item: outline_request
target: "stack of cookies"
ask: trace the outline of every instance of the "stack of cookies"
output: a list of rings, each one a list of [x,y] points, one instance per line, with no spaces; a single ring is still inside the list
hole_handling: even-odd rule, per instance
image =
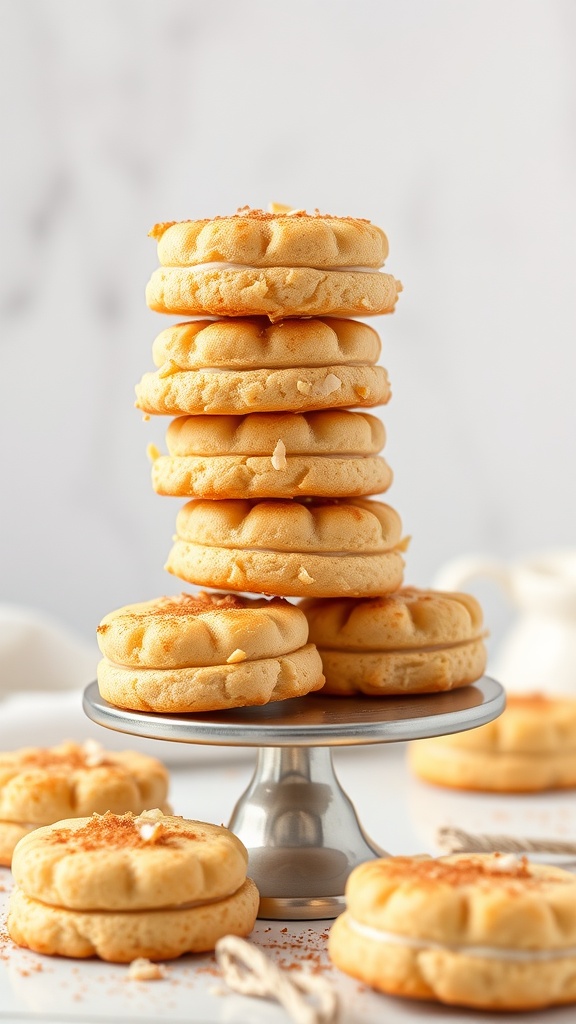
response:
[[[484,667],[481,614],[474,599],[402,588],[405,544],[399,515],[388,505],[369,498],[388,489],[393,475],[381,453],[386,437],[381,421],[365,411],[390,399],[387,371],[376,364],[382,347],[374,329],[353,318],[392,312],[402,285],[380,269],[389,253],[386,235],[370,222],[277,208],[271,213],[245,208],[232,217],[156,225],[160,265],[147,285],[147,303],[158,312],[192,318],[161,331],[152,348],[156,371],[145,374],[137,388],[137,406],[146,415],[174,415],[167,432],[167,455],[150,446],[155,492],[188,499],[176,518],[176,537],[165,568],[187,583],[235,592],[149,602],[111,613],[98,630],[104,658],[99,669],[100,692],[111,702],[130,709],[196,711],[263,703],[324,688],[330,693],[401,693],[448,689],[478,679]],[[262,618],[281,619],[287,628],[281,643],[268,644],[260,631]],[[271,670],[265,686],[256,685],[254,666],[267,661]],[[254,602],[237,595],[244,592],[273,596],[272,602]],[[195,646],[197,619],[211,641]],[[306,598],[299,610],[282,598]],[[306,672],[294,659],[305,651]],[[311,645],[301,629],[308,617]],[[323,668],[314,642],[322,648]]]

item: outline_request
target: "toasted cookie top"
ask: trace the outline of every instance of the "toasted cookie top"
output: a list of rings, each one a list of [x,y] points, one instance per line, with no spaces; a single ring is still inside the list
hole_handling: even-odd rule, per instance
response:
[[[348,912],[355,921],[384,932],[456,946],[483,946],[537,950],[570,947],[576,945],[576,878],[570,873],[557,868],[528,863],[527,859],[499,854],[454,855],[440,859],[394,857],[366,862],[352,872],[346,887]]]
[[[307,599],[299,604],[307,616],[310,628],[310,641],[322,646],[350,649],[396,651],[467,642],[483,637],[481,606],[472,596],[460,593],[451,593],[407,587],[385,596],[366,599]]]
[[[69,742],[48,748],[26,748],[0,753],[0,820],[23,823],[46,824],[75,815],[82,816],[107,809],[141,811],[152,801],[163,805],[167,796],[168,774],[162,763],[151,757],[130,751],[116,752],[107,751],[94,741],[88,741],[83,745]]]
[[[281,599],[253,599],[231,594],[213,594],[202,593],[164,597],[123,607],[106,615],[96,631],[101,652],[111,661],[126,666],[163,669],[221,665],[242,659],[258,659],[282,656],[298,649],[307,643],[307,621],[301,610]]]
[[[402,527],[399,515],[393,508],[383,503],[360,498],[336,500],[314,498],[309,500],[272,500],[252,501],[246,500],[192,501],[183,506],[177,517],[177,534],[180,539],[210,546],[232,548],[264,550],[268,549],[280,552],[377,553],[402,547]]]
[[[136,816],[132,814],[118,815],[110,813],[60,821],[32,832],[19,842],[14,853],[12,869],[16,882],[26,894],[45,903],[77,910],[130,910],[177,907],[190,902],[220,899],[236,891],[244,882],[246,875],[247,853],[242,843],[226,828],[169,815],[153,809]]]
[[[309,413],[251,413],[235,416],[213,415],[182,416],[173,420],[168,427],[166,438],[169,452],[172,456],[202,455],[207,456],[252,455],[272,457],[279,441],[283,444],[285,455],[366,455],[377,454],[385,444],[385,431],[382,422],[371,414],[342,410],[323,410]]]
[[[168,222],[155,225],[148,233],[157,240],[159,262],[164,266],[190,266],[204,263],[223,262],[261,267],[283,266],[323,268],[352,267],[379,268],[388,256],[388,241],[383,231],[366,220],[319,214],[297,210],[286,213],[271,213],[244,207],[234,215],[196,221]]]
[[[373,364],[377,361],[381,348],[379,336],[374,329],[358,321],[336,318],[287,319],[272,323],[265,317],[240,317],[236,319],[191,321],[174,325],[160,332],[153,345],[153,358],[156,366],[170,368],[172,364],[181,369],[196,369],[214,367],[233,369],[251,369],[257,367],[278,368],[298,366],[309,367],[355,363]]]

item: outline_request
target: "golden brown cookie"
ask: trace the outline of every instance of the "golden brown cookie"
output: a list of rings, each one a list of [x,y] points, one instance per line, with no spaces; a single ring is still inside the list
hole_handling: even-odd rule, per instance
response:
[[[362,317],[392,312],[403,286],[391,275],[380,272],[345,271],[304,267],[278,266],[266,267],[220,264],[199,264],[191,267],[162,267],[153,272],[146,289],[146,299],[149,307],[155,311],[178,315],[231,317],[255,315],[263,315],[274,321],[289,317],[311,316]]]
[[[94,741],[87,741],[84,745],[68,742],[52,748],[25,748],[0,754],[0,863],[9,865],[14,847],[20,838],[36,828],[72,816],[82,817],[93,812],[101,813],[110,810],[120,814],[128,810],[138,813],[151,805],[166,806],[168,774],[162,763],[153,758],[131,751],[115,752],[107,751]]]
[[[258,412],[299,412],[346,407],[370,407],[388,402],[391,394],[387,373],[383,367],[366,365],[344,365],[271,369],[231,370],[219,368],[192,370],[181,370],[173,363],[155,372],[145,373],[136,389],[136,407],[150,415],[201,415],[205,413],[220,415],[233,415]]]
[[[487,725],[463,733],[412,743],[409,752],[411,766],[416,774],[427,781],[454,788],[498,792],[529,792],[576,787],[576,700],[552,698],[536,694],[508,694],[506,710],[500,717]]]
[[[392,311],[402,286],[390,275],[378,272],[388,253],[387,239],[381,230],[367,221],[294,211],[269,213],[245,208],[232,217],[220,217],[207,221],[157,224],[150,233],[158,240],[158,252],[161,268],[153,273],[146,294],[149,307],[162,312],[230,317],[261,315],[274,321],[287,317],[318,316],[361,316]]]
[[[246,876],[247,853],[241,842],[225,828],[148,811],[138,816],[108,814],[62,821],[34,832],[19,843],[12,863],[17,886],[11,897],[7,928],[14,941],[38,952],[75,957],[98,956],[108,961],[129,962],[138,957],[163,959],[213,948],[218,938],[225,934],[247,935],[252,929],[258,908],[257,888]]]
[[[167,431],[168,457],[153,452],[152,482],[157,494],[214,499],[239,498],[345,497],[350,495],[380,493],[389,487],[393,474],[385,460],[377,455],[386,440],[383,425],[374,416],[340,410],[329,410],[305,414],[251,414],[244,416],[214,416],[180,417],[172,421]]]
[[[336,597],[381,594],[397,588],[402,582],[404,542],[400,518],[393,508],[382,503],[360,499],[337,501],[312,500],[308,501],[194,501],[185,505],[177,516],[177,536],[166,566],[168,571],[188,582],[208,586],[291,597],[307,595]]]
[[[108,615],[98,629],[98,640],[104,656],[97,669],[100,694],[114,705],[135,710],[170,712],[193,712],[262,704],[303,694],[321,688],[324,680],[319,656],[313,645],[307,643],[307,623],[302,611],[279,598],[272,601],[219,594],[200,594],[158,599],[121,609]]]
[[[308,599],[300,604],[309,621],[310,640],[316,644],[321,655],[326,679],[325,692],[339,694],[364,693],[370,695],[435,692],[455,688],[473,682],[483,674],[486,658],[481,610],[477,601],[469,595],[405,588],[387,596],[362,600],[345,599],[337,600]]]
[[[272,323],[264,317],[190,321],[171,326],[160,333],[153,344],[153,357],[155,365],[160,368],[173,363],[181,370],[195,370],[210,367],[232,370],[248,370],[259,367],[277,368],[314,367],[320,365],[373,364],[377,362],[381,348],[379,336],[374,329],[359,321],[335,318],[313,319],[292,319]]]
[[[507,855],[494,854],[469,856],[461,855],[438,859],[396,857],[366,862],[352,872],[347,885],[347,910],[335,923],[330,932],[329,953],[338,968],[388,994],[489,1010],[529,1010],[576,1001],[576,879],[570,873],[557,868],[531,864]]]
[[[209,262],[233,262],[257,266],[348,267],[362,265],[378,268],[382,266],[388,254],[388,241],[383,231],[367,220],[308,213],[302,210],[274,213],[244,207],[232,216],[192,221],[160,223],[151,228],[150,235],[157,240],[159,263],[165,266],[186,266]]]

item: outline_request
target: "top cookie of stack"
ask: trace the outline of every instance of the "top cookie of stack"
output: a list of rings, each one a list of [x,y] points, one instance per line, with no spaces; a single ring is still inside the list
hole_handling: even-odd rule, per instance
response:
[[[369,408],[390,400],[387,372],[377,365],[381,340],[372,328],[349,317],[392,312],[402,285],[380,269],[389,251],[386,235],[369,221],[284,210],[272,213],[244,208],[231,217],[157,225],[151,233],[157,240],[161,268],[153,273],[147,289],[148,305],[161,312],[218,318],[183,322],[161,332],[153,347],[156,372],[145,374],[137,388],[137,405],[145,414],[176,415],[167,432],[168,456],[153,450],[153,486],[158,493],[194,499],[178,516],[176,541],[166,568],[188,583],[283,596],[368,596],[393,591],[401,584],[403,571],[401,523],[393,508],[364,498],[387,490],[393,473],[379,453],[385,441],[384,426],[374,417],[349,408]]]
[[[383,232],[368,221],[306,213],[301,210],[268,213],[244,207],[235,216],[155,225],[150,234],[158,240],[158,252],[161,268],[154,272],[147,288],[147,300],[150,307],[160,312],[190,315],[207,314],[219,316],[265,315],[273,320],[296,316],[363,316],[388,312],[393,309],[401,286],[392,276],[378,272],[388,254],[388,242]]]

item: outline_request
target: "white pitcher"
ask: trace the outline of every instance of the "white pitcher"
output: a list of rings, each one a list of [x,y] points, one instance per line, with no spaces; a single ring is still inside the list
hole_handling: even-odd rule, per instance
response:
[[[508,565],[487,557],[477,556],[466,557],[448,563],[436,577],[435,584],[438,589],[459,590],[474,578],[489,578],[500,584],[520,613],[519,618],[504,639],[494,666],[494,675],[510,690],[517,692],[542,692],[553,695],[576,697],[576,549],[558,549],[540,553]]]

